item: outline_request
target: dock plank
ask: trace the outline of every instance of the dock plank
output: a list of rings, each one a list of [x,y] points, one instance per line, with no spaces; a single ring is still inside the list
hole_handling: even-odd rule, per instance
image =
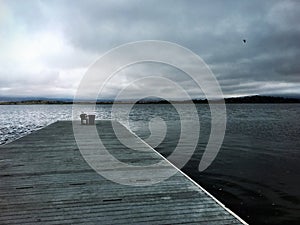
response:
[[[111,154],[119,160],[130,165],[145,165],[150,166],[158,162],[163,161],[162,165],[157,168],[157,176],[169,170],[176,170],[173,176],[162,182],[147,186],[131,186],[119,184],[106,179],[93,170],[83,158],[78,148],[72,129],[72,121],[59,121],[9,144],[0,146],[0,224],[247,224],[215,199],[202,188],[176,168],[153,149],[119,123],[114,121],[96,121],[96,128],[103,142]],[[115,135],[112,124],[119,127],[124,138],[140,151],[130,149],[121,143]],[[125,174],[134,168],[127,168],[121,165],[113,168],[109,168],[107,172],[114,170]],[[141,175],[148,172],[146,168],[137,167]],[[101,163],[108,166],[110,162],[104,159]],[[142,177],[131,182],[144,182]],[[92,127],[83,126],[87,131]],[[91,139],[91,149],[94,146]],[[85,138],[89,138],[88,131]]]

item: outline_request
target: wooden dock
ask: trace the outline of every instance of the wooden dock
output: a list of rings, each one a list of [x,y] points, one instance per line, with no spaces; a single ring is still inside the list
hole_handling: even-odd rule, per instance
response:
[[[176,170],[176,174],[163,182],[147,186],[138,186],[122,185],[111,181],[101,176],[90,167],[81,155],[74,137],[71,121],[59,121],[20,139],[0,147],[0,224],[206,224],[247,224],[223,205],[201,187],[180,171],[148,145],[124,127],[122,131],[128,140],[144,151],[132,151],[121,144],[114,135],[111,121],[97,121],[96,126],[103,142],[109,147],[110,152],[120,160],[133,165],[143,165],[144,161],[153,163],[164,160],[166,164],[161,170]],[[131,182],[142,182],[142,179]]]

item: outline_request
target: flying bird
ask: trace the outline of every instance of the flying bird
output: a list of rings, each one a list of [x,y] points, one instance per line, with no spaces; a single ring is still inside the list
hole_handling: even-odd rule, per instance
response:
[[[243,39],[243,42],[246,43],[246,39]]]

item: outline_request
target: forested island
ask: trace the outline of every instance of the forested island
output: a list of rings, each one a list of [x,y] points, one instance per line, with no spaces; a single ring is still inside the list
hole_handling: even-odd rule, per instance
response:
[[[251,96],[231,98],[225,98],[225,104],[252,104],[256,103],[258,104],[277,103],[275,104],[282,103],[300,103],[300,98],[273,97],[275,96],[261,96],[257,95],[255,96]],[[32,100],[9,101],[0,101],[0,105],[22,105],[45,104],[73,104],[73,101],[70,99],[63,99],[65,100],[57,99],[45,99],[41,100],[37,99],[30,99]],[[136,102],[136,104],[166,104],[170,103],[166,100],[160,99],[143,99]],[[98,100],[95,104],[110,104],[117,103],[121,104],[131,103],[134,101],[127,100],[116,102],[112,100]],[[192,99],[193,103],[202,104],[206,104],[209,102],[205,99]],[[192,101],[181,100],[183,101],[178,100],[174,101],[171,101],[171,103],[190,103]],[[94,104],[94,102],[88,101],[75,102],[78,104],[82,103],[83,104]],[[219,103],[219,101],[211,101],[211,103]]]

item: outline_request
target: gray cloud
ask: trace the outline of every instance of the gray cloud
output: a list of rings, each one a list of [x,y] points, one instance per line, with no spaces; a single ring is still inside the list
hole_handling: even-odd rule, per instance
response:
[[[31,90],[32,95],[41,96],[73,96],[80,79],[88,66],[99,56],[110,49],[123,43],[147,39],[155,39],[175,42],[190,49],[203,58],[215,74],[220,83],[225,96],[235,96],[253,94],[300,94],[300,65],[298,61],[300,54],[300,28],[297,23],[300,19],[300,2],[296,0],[280,1],[248,1],[244,0],[238,1],[135,1],[58,1],[3,1],[0,22],[0,46],[2,50],[0,54],[0,95],[12,95],[16,93],[29,95],[25,90]],[[141,66],[136,72],[123,73],[124,78],[117,81],[107,88],[107,96],[112,96],[131,80],[144,74]],[[180,72],[172,71],[172,78],[186,89],[194,97],[202,93]],[[153,85],[160,89],[164,88],[152,83],[142,83],[140,87]],[[143,70],[150,70],[146,65]],[[243,43],[244,38],[247,42]]]

